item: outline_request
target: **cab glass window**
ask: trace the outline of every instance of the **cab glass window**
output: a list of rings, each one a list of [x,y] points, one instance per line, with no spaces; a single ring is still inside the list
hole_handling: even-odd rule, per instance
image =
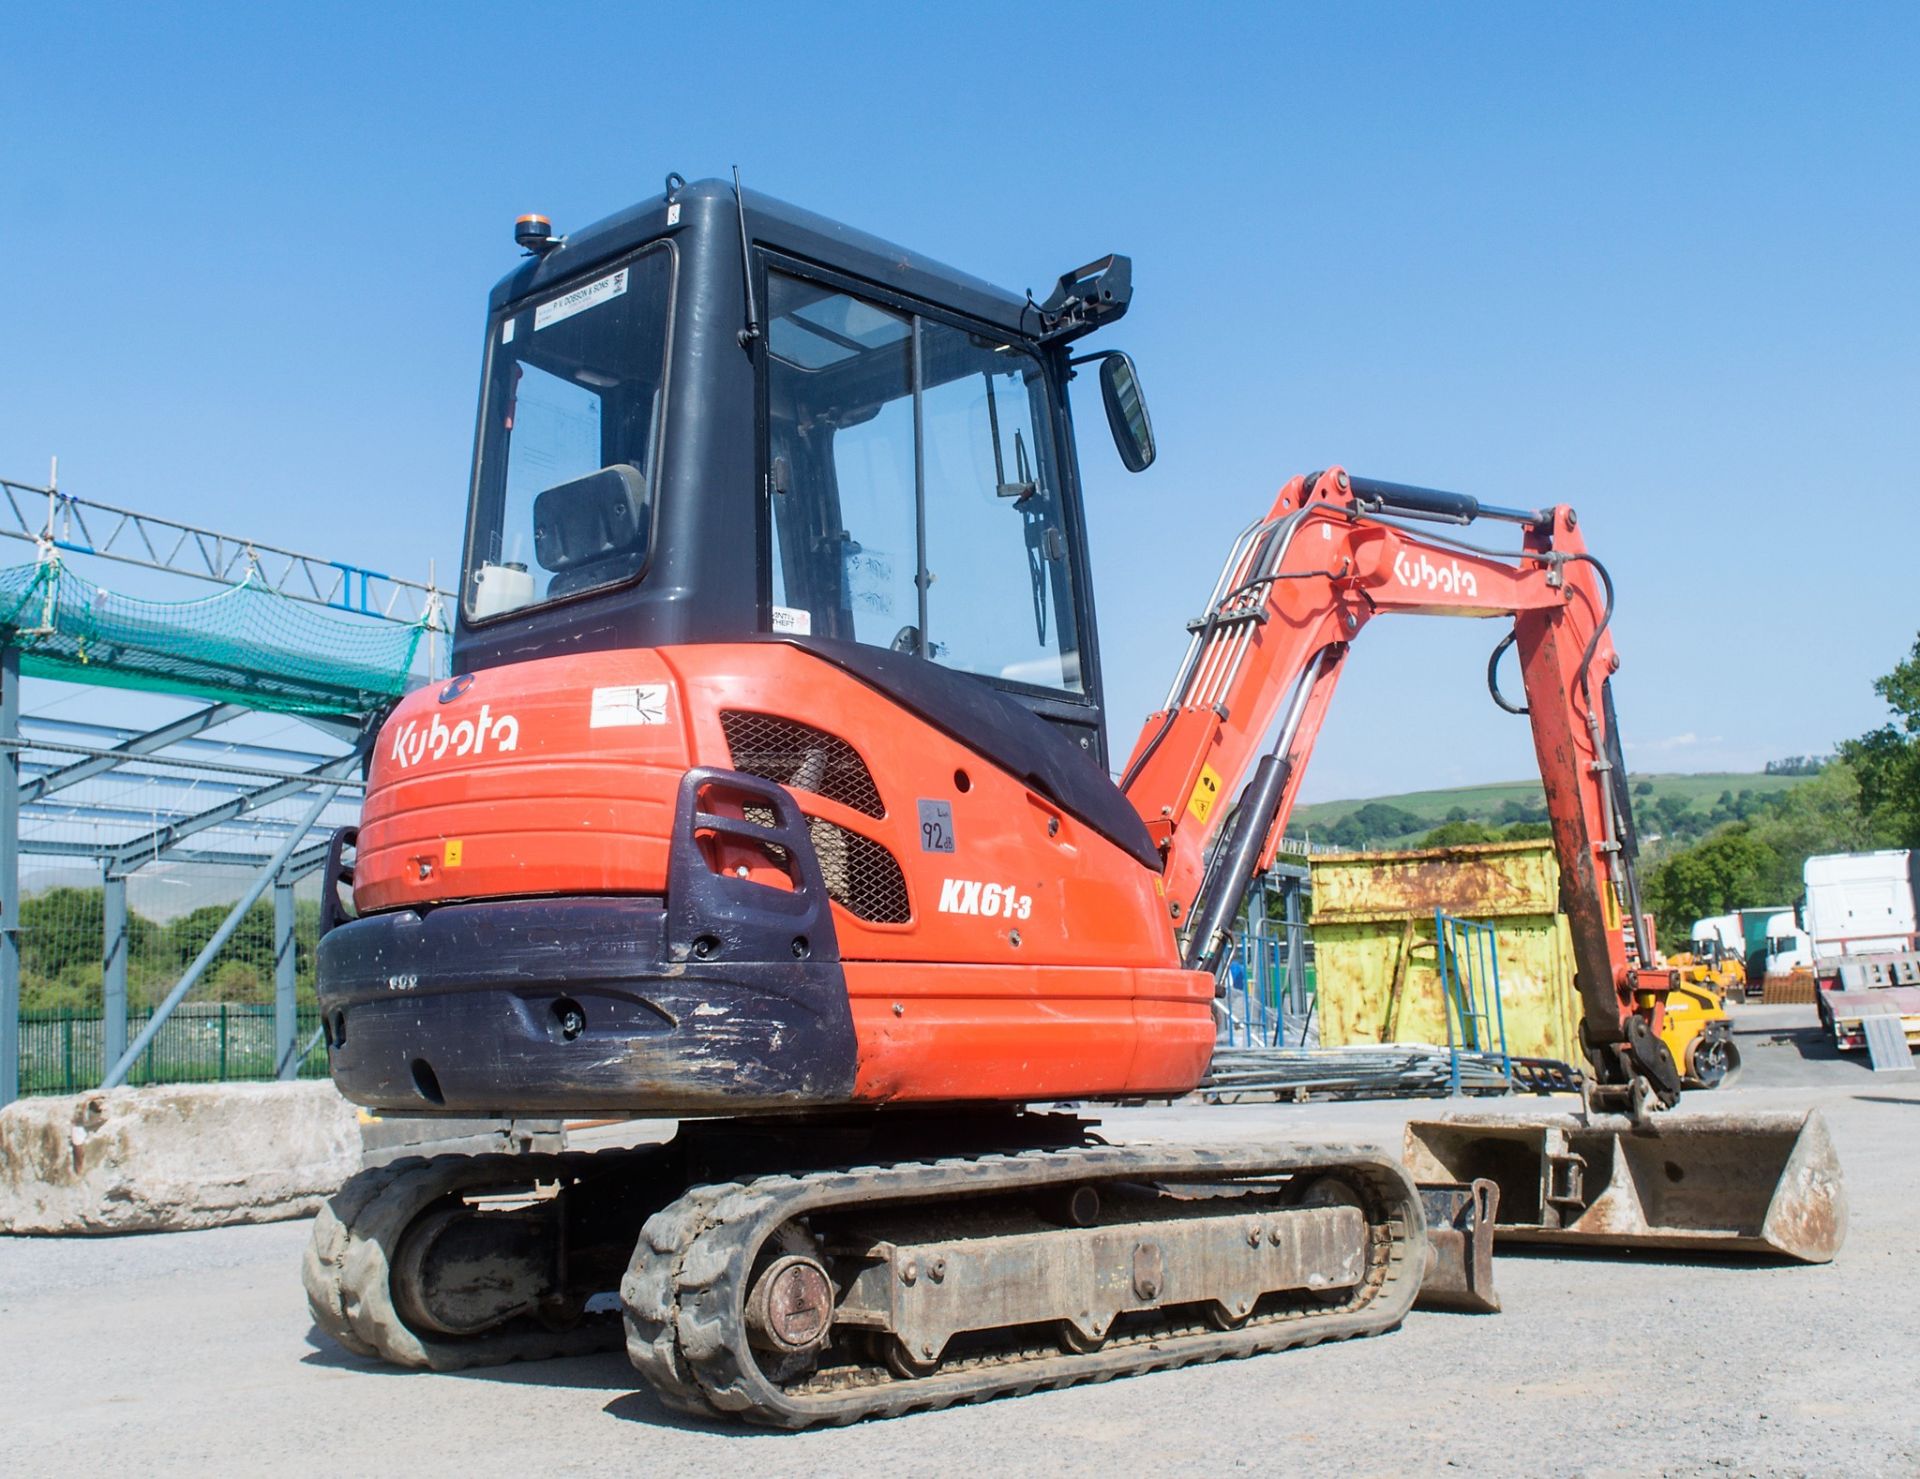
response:
[[[992,333],[964,329],[778,271],[769,274],[768,463],[774,630],[858,640],[1010,683],[1081,692],[1071,564],[1045,371],[1031,352]]]
[[[493,321],[462,600],[467,618],[478,620],[634,579],[646,566],[660,453],[672,271],[670,249],[658,245],[523,303]]]

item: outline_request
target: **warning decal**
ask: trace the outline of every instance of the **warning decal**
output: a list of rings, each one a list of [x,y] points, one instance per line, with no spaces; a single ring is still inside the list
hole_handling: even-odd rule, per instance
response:
[[[592,695],[589,723],[591,729],[617,727],[663,725],[667,723],[667,684],[643,684],[594,688]]]
[[[1189,799],[1187,810],[1197,821],[1205,824],[1212,808],[1219,796],[1221,788],[1221,777],[1209,764],[1203,768]]]

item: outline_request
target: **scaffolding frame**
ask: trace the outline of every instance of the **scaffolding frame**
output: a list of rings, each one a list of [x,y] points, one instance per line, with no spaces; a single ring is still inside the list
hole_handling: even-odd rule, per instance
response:
[[[431,634],[447,631],[445,599],[431,573],[425,583],[392,576],[361,565],[323,558],[165,518],[73,496],[57,490],[57,462],[47,487],[0,479],[0,536],[27,541],[42,549],[91,556],[222,585],[235,586],[251,576],[276,593],[305,603],[406,625],[426,625]]]
[[[343,750],[306,750],[219,737],[221,727],[263,711],[232,701],[210,703],[141,731],[23,711],[19,646],[0,645],[0,1106],[18,1097],[20,1088],[21,858],[37,856],[91,861],[99,871],[104,921],[101,948],[105,1088],[122,1082],[144,1046],[195,986],[254,905],[272,891],[276,1075],[291,1078],[303,1056],[296,1037],[295,886],[326,862],[329,804],[362,791],[365,765],[385,709],[346,715],[292,715]],[[431,577],[424,583],[58,492],[57,464],[46,488],[0,479],[0,535],[31,541],[44,561],[63,551],[233,587],[251,579],[286,597],[377,621],[426,626],[426,677],[438,670],[438,635],[446,630],[444,598]],[[136,1042],[128,1042],[129,878],[142,867],[160,861],[243,866],[254,873],[240,899],[153,1013]],[[166,805],[115,806],[87,796],[85,784],[118,775],[184,793]],[[32,835],[36,824],[85,821],[97,834],[90,842]],[[303,800],[307,805],[296,821],[260,813]]]

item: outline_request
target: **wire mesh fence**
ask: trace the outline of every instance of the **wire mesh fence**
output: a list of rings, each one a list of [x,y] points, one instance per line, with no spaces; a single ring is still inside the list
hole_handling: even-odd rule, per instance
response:
[[[305,1047],[317,1023],[313,969],[319,931],[319,879],[313,852],[332,828],[356,817],[357,787],[346,787],[311,826],[311,776],[341,760],[343,745],[298,719],[224,712],[200,725],[173,700],[128,701],[112,726],[73,718],[64,698],[91,693],[37,680],[43,712],[23,716],[18,907],[20,1090],[24,1095],[74,1092],[94,1087],[214,938],[237,905],[260,886],[269,861],[291,840],[301,861],[274,876],[201,972],[184,1003],[130,1070],[130,1084],[273,1078],[276,1070],[275,1002],[289,984],[303,1025],[294,1051]],[[146,744],[141,733],[168,724],[182,728],[163,748],[99,759],[117,747]],[[303,1070],[324,1071],[318,1050]],[[116,1033],[117,1006],[124,1010],[125,1036]]]
[[[110,933],[107,886],[81,872],[35,870],[20,909],[20,1094],[74,1094],[97,1086],[111,1065],[106,991],[110,957],[118,953],[126,991],[126,1043],[138,1037],[160,1001],[207,944],[247,887],[249,872],[240,867],[160,864],[136,872],[125,881],[124,916]],[[283,942],[290,945],[296,1012],[293,1053],[309,1048],[320,1023],[314,991],[314,954],[319,932],[318,879],[311,876],[294,887],[292,940],[282,942],[272,891],[254,904],[206,970],[191,996],[163,1025],[127,1075],[130,1084],[267,1080],[277,1077],[276,995]],[[300,1076],[325,1076],[325,1051],[316,1042],[300,1061]]]
[[[1218,1040],[1223,1047],[1318,1045],[1318,1028],[1313,1019],[1316,982],[1311,940],[1302,930],[1300,969],[1290,969],[1287,937],[1266,935],[1239,940],[1223,965],[1220,976],[1216,1021]]]
[[[247,888],[248,876],[243,868],[159,864],[133,874],[126,880],[124,934],[109,939],[107,889],[81,871],[23,870],[26,893],[20,905],[21,1015],[96,1014],[103,1010],[109,957],[119,954],[123,963],[130,1016],[157,1003],[201,952]],[[203,975],[189,1004],[269,1005],[274,1001],[280,953],[272,891],[250,909]],[[292,950],[296,998],[304,1008],[313,1003],[313,962],[319,927],[318,878],[312,875],[295,887]]]
[[[221,1002],[183,1005],[163,1024],[127,1076],[129,1085],[271,1080],[278,1076],[275,1011],[272,1005]],[[108,1065],[104,1056],[105,1016],[103,1012],[21,1012],[21,1095],[26,1096],[80,1093],[98,1085]],[[327,1076],[325,1049],[315,1038],[320,1024],[317,1007],[297,1012],[293,1053],[312,1047],[300,1059],[297,1076],[309,1079]],[[129,1039],[138,1035],[151,1016],[151,1011],[129,1012]]]

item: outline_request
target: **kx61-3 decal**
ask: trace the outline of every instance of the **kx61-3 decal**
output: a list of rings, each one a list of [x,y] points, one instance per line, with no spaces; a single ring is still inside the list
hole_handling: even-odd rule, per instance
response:
[[[1022,893],[1012,886],[972,880],[950,878],[943,881],[938,906],[938,912],[1024,920],[1030,917],[1033,902],[1030,894]]]

